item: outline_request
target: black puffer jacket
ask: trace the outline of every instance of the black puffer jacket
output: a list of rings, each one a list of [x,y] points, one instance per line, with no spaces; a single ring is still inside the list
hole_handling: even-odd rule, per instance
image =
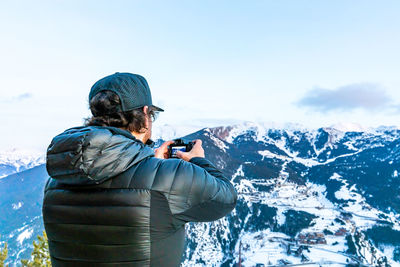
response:
[[[48,237],[52,266],[179,266],[184,248],[185,222],[208,221],[219,219],[227,214],[235,207],[237,196],[233,186],[214,165],[204,158],[196,157],[187,162],[180,159],[170,159],[164,160],[156,158],[152,149],[138,140],[127,131],[115,127],[82,126],[69,129],[54,137],[48,148],[46,166],[50,177],[46,185],[43,203],[43,220]]]

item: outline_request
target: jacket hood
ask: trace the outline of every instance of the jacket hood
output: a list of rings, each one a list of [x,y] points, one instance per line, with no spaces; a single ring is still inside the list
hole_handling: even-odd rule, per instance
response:
[[[47,150],[46,167],[48,174],[53,178],[63,183],[80,185],[91,184],[99,184],[114,176],[118,175],[147,157],[154,156],[153,149],[134,137],[131,133],[125,130],[114,127],[94,126],[81,126],[68,129],[53,138]],[[153,143],[150,139],[148,145]]]

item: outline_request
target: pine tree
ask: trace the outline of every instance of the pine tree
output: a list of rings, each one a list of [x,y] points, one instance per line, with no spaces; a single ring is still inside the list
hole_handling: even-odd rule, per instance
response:
[[[38,242],[33,241],[33,244],[34,248],[30,260],[21,260],[21,262],[22,266],[31,267],[49,267],[51,266],[51,262],[50,260],[48,244],[46,232],[44,230],[43,232],[43,236],[38,235]]]
[[[7,258],[8,253],[8,249],[7,244],[6,242],[4,246],[1,250],[0,248],[0,267],[5,267],[4,263]]]

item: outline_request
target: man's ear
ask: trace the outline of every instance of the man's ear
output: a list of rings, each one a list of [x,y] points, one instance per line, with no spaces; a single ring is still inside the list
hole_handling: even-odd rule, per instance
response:
[[[146,116],[150,118],[146,119],[145,122],[145,128],[148,129],[149,127],[149,119],[151,120],[150,115],[148,110],[148,106],[144,106],[143,109],[143,111],[145,115]]]
[[[149,107],[147,106],[143,106],[143,112],[146,114],[148,114],[148,111]]]

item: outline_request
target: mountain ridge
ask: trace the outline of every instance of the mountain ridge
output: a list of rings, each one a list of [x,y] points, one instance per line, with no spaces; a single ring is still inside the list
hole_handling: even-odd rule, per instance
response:
[[[216,222],[189,224],[187,228],[187,245],[183,266],[233,266],[238,261],[240,249],[243,267],[258,264],[284,264],[286,260],[292,263],[313,262],[341,266],[345,264],[363,264],[400,266],[400,240],[387,237],[400,235],[400,198],[398,194],[400,186],[400,131],[389,127],[367,132],[344,132],[328,127],[311,130],[293,129],[267,129],[255,123],[245,125],[204,128],[184,136],[185,140],[201,139],[207,156],[234,184],[239,194],[238,206],[230,215]],[[29,257],[29,244],[42,229],[40,213],[41,191],[46,179],[45,164],[0,180],[0,192],[7,192],[4,186],[5,180],[11,184],[6,187],[19,188],[31,181],[37,181],[37,187],[25,186],[27,199],[22,202],[17,193],[15,198],[3,200],[7,194],[0,194],[1,203],[5,203],[2,208],[9,211],[7,218],[15,218],[20,221],[12,224],[17,228],[0,233],[10,244],[11,261]],[[165,140],[159,139],[156,144],[160,144]]]
[[[12,174],[15,173],[32,168],[45,162],[45,155],[39,151],[35,150],[30,150],[13,148],[11,149],[0,151],[0,179]]]

